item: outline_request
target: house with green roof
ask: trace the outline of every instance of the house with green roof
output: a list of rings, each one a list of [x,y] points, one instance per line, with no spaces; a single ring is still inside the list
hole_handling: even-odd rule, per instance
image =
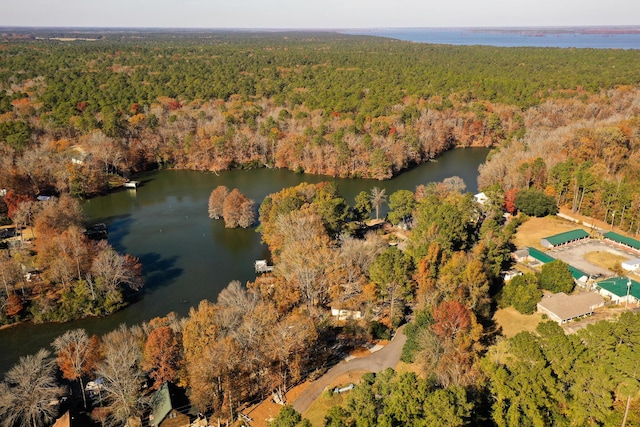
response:
[[[631,250],[635,252],[640,252],[640,241],[611,231],[603,235],[604,239],[615,245],[624,249]]]
[[[181,412],[177,408],[188,408],[184,401],[186,398],[179,393],[176,387],[166,381],[157,392],[153,396],[151,402],[151,413],[149,417],[149,425],[152,427],[190,427],[190,420],[189,416]]]
[[[552,248],[560,246],[567,244],[577,242],[586,239],[590,237],[588,233],[582,229],[573,230],[557,234],[552,236],[546,237],[541,239],[541,245],[546,248]]]
[[[619,304],[628,302],[637,303],[640,301],[640,284],[636,281],[632,280],[627,277],[615,277],[598,282],[595,289],[603,296],[608,297],[614,302]]]

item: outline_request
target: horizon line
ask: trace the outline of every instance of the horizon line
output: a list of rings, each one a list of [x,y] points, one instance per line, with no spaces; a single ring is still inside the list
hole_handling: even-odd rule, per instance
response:
[[[640,24],[629,25],[627,24],[613,24],[563,25],[545,25],[507,26],[496,25],[474,26],[397,26],[382,27],[380,26],[362,27],[206,27],[158,26],[84,26],[67,25],[65,26],[33,25],[16,25],[0,24],[0,29],[35,29],[78,30],[176,30],[205,31],[372,31],[426,29],[440,30],[455,29],[498,29],[521,30],[566,29],[603,29],[607,28],[630,29],[640,29]]]

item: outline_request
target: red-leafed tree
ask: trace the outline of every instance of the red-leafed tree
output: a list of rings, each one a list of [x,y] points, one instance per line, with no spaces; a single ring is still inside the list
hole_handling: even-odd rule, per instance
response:
[[[505,193],[505,208],[511,215],[515,214],[517,210],[515,202],[517,195],[518,195],[519,189],[515,188],[512,188]]]
[[[433,316],[434,322],[432,326],[433,331],[442,339],[455,339],[458,333],[466,333],[471,325],[471,318],[469,309],[462,304],[456,301],[444,301],[433,310]]]
[[[12,220],[21,203],[33,200],[31,196],[14,192],[13,190],[9,190],[4,197],[4,201],[7,206],[8,211],[7,214]]]

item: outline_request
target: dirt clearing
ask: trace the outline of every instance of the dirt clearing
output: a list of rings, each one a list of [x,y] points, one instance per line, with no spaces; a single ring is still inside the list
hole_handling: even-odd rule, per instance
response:
[[[531,315],[525,315],[520,313],[512,307],[497,310],[494,315],[494,319],[502,329],[502,334],[508,338],[510,338],[520,332],[525,331],[533,332],[541,321],[543,321],[541,313],[535,313]]]

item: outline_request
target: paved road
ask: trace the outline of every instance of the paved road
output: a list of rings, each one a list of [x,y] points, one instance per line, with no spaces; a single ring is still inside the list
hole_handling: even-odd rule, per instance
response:
[[[293,406],[300,414],[306,411],[313,402],[321,395],[322,391],[341,375],[354,371],[363,370],[377,373],[389,367],[394,368],[399,361],[406,338],[403,325],[397,332],[393,340],[383,348],[367,357],[357,358],[340,362],[321,377],[309,385],[305,391],[294,401]]]

